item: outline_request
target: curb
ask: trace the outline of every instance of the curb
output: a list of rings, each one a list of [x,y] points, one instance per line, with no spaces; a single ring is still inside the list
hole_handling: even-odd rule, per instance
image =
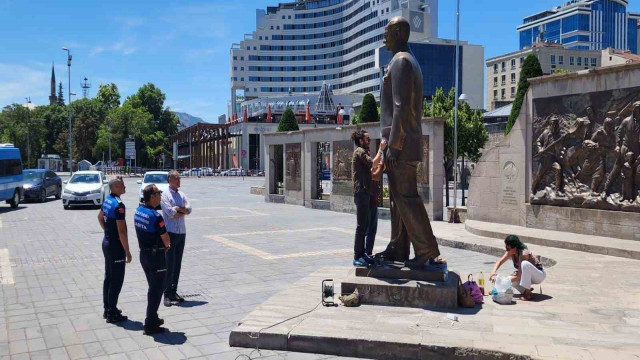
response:
[[[516,234],[523,242],[546,247],[551,247],[590,253],[625,258],[636,260],[640,260],[640,251],[623,249],[604,246],[568,242],[559,240],[545,239],[524,235]],[[502,239],[511,234],[497,231],[492,231],[475,228],[466,222],[465,223],[465,230],[475,235],[496,239]],[[502,256],[491,253],[486,253],[491,255]],[[504,252],[501,248],[501,254]],[[634,240],[626,240],[630,241]]]

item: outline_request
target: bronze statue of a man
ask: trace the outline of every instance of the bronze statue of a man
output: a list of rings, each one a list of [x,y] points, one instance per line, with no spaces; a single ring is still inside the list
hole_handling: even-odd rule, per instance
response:
[[[407,20],[401,17],[394,17],[388,23],[385,33],[385,46],[394,54],[389,64],[383,80],[380,98],[381,106],[381,132],[388,145],[385,155],[385,163],[388,176],[391,205],[391,240],[385,251],[376,255],[386,261],[405,261],[406,266],[422,266],[428,262],[436,262],[440,252],[422,200],[417,191],[417,165],[422,159],[422,135],[421,124],[423,104],[423,79],[420,67],[408,46],[410,26]],[[409,261],[410,244],[413,244],[415,258]]]

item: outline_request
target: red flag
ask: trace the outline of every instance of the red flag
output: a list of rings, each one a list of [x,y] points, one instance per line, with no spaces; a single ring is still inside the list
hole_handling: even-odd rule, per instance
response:
[[[248,112],[246,106],[244,109],[243,118],[243,122],[248,122]]]
[[[309,102],[307,102],[306,111],[305,117],[306,123],[311,123],[310,107]]]
[[[267,117],[266,121],[267,123],[271,123],[272,121],[271,107],[270,104],[267,104]]]

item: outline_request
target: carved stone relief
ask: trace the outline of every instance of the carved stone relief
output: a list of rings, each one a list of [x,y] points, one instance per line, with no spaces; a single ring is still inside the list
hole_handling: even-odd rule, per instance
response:
[[[423,139],[423,149],[422,162],[418,163],[417,170],[417,179],[418,183],[429,183],[429,136],[424,134]]]
[[[333,165],[332,169],[333,173],[333,181],[350,181],[352,178],[352,157],[354,149],[354,145],[353,141],[347,140],[345,141],[336,141],[333,145]]]
[[[639,170],[640,160],[640,87],[626,89],[548,98],[534,100],[534,106],[531,172],[531,204],[538,204],[609,210],[640,212],[640,174]]]
[[[301,145],[299,142],[294,144],[285,144],[285,158],[286,164],[285,169],[286,178],[285,185],[287,190],[297,191],[301,191]]]

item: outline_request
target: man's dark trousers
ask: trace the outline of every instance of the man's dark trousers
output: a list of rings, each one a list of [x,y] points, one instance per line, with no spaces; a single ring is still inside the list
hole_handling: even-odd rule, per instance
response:
[[[371,256],[372,254],[375,243],[375,239],[377,231],[378,217],[378,208],[377,204],[375,205],[370,205],[369,221],[366,234],[365,245],[365,250],[367,255]]]
[[[120,292],[122,288],[125,274],[126,255],[123,247],[119,240],[117,241],[110,241],[104,238],[102,244],[102,248],[105,259],[105,277],[103,285],[103,300],[104,308],[108,313],[116,310]]]
[[[178,283],[181,269],[181,265],[185,243],[186,234],[169,233],[171,247],[166,253],[166,259],[167,271],[165,283],[165,294],[170,296],[176,294],[177,292]]]
[[[354,202],[356,206],[357,225],[355,234],[354,249],[354,259],[356,260],[362,257],[365,253],[365,238],[368,226],[370,214],[370,197],[365,190],[360,190],[354,194]]]
[[[150,326],[157,324],[158,316],[158,309],[162,299],[163,292],[165,281],[165,276],[167,272],[164,250],[155,250],[148,249],[140,251],[140,261],[148,283],[147,306],[145,325]]]

